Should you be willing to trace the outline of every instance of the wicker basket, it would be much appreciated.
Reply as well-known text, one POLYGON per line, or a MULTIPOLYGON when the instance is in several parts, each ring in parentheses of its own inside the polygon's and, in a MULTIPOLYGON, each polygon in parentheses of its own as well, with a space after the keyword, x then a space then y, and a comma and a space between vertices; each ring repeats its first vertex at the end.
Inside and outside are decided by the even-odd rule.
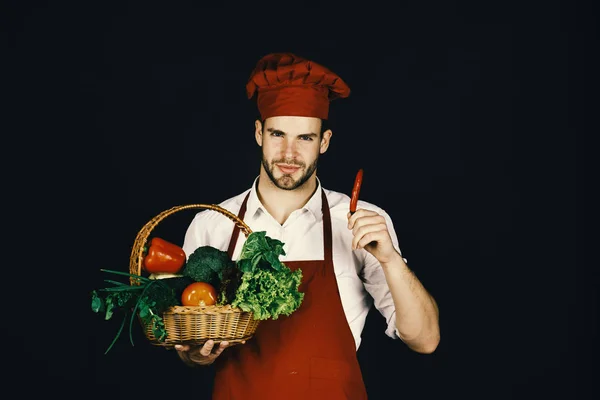
MULTIPOLYGON (((256 330, 260 321, 253 318, 253 314, 227 305, 212 305, 210 306, 173 306, 163 313, 163 319, 167 336, 164 341, 159 341, 154 335, 150 327, 143 326, 146 337, 153 345, 171 347, 177 344, 184 344, 200 345, 210 339, 216 342, 227 341, 233 344, 238 344, 251 338, 256 330)), ((213 210, 222 214, 231 219, 247 237, 251 232, 250 228, 233 213, 217 205, 201 204, 192 204, 173 207, 162 212, 145 224, 138 234, 134 243, 130 259, 130 274, 141 275, 144 252, 144 248, 151 232, 162 220, 178 211, 195 208, 213 210)), ((130 278, 130 285, 136 285, 140 283, 134 278, 130 278)))

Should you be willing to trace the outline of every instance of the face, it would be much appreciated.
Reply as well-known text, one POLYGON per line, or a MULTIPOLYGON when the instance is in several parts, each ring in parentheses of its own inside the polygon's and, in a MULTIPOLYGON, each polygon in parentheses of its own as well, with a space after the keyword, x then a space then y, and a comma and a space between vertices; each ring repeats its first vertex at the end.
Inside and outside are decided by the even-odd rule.
POLYGON ((321 135, 321 122, 320 118, 282 116, 267 118, 263 127, 259 120, 256 124, 256 130, 255 134, 257 142, 262 148, 262 167, 269 178, 278 188, 286 190, 293 190, 303 185, 316 172, 318 157, 327 150, 332 132, 328 130, 321 135))

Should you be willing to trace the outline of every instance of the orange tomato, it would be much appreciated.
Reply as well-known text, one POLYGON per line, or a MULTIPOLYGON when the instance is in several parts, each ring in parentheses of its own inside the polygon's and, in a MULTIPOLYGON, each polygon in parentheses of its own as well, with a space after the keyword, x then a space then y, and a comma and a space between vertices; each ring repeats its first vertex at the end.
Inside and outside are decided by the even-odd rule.
POLYGON ((215 288, 210 284, 205 282, 195 282, 190 284, 184 289, 181 297, 182 305, 185 306, 200 306, 215 305, 217 298, 217 292, 215 288))

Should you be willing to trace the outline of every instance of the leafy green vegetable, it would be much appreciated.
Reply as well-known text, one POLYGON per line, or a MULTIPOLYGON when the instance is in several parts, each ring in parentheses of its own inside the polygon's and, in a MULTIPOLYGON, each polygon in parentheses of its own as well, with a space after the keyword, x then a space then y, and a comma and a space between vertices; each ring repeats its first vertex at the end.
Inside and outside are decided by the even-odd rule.
POLYGON ((103 315, 106 320, 111 319, 117 311, 124 313, 123 320, 117 333, 105 354, 111 349, 121 334, 129 316, 129 337, 133 346, 132 327, 137 314, 145 327, 150 327, 155 338, 163 342, 167 335, 162 315, 169 307, 179 305, 183 290, 191 283, 197 281, 206 282, 218 289, 218 305, 230 304, 245 311, 253 313, 255 319, 276 319, 281 315, 289 315, 299 308, 304 298, 304 294, 298 291, 302 278, 302 270, 292 271, 278 258, 285 254, 283 242, 268 237, 264 231, 250 232, 244 243, 238 261, 233 262, 227 253, 211 246, 201 246, 190 254, 181 272, 181 277, 158 279, 150 279, 142 276, 116 271, 102 269, 101 271, 137 279, 140 284, 136 286, 112 280, 105 280, 111 287, 92 291, 92 311, 103 315))
POLYGON ((182 275, 186 276, 196 281, 205 282, 211 284, 214 288, 219 288, 223 275, 224 270, 235 267, 235 263, 230 258, 227 252, 218 249, 207 245, 199 247, 190 254, 182 270, 182 275))
POLYGON ((237 268, 234 262, 231 267, 226 268, 223 272, 222 280, 218 289, 218 294, 217 305, 221 305, 230 304, 235 298, 236 292, 241 282, 242 272, 237 268))
POLYGON ((116 311, 120 311, 124 313, 123 321, 115 337, 104 354, 108 353, 122 333, 126 321, 129 316, 129 328, 130 341, 133 346, 132 330, 135 318, 138 314, 144 326, 150 327, 154 336, 160 341, 164 341, 167 335, 162 317, 162 313, 172 306, 180 304, 181 293, 186 286, 194 281, 187 277, 178 277, 153 280, 138 275, 103 269, 100 271, 137 278, 141 285, 135 286, 111 280, 104 281, 115 286, 91 291, 92 301, 91 306, 93 311, 97 313, 104 313, 105 320, 111 319, 116 311))
POLYGON ((267 236, 265 231, 257 231, 249 234, 242 248, 240 256, 237 262, 238 268, 243 272, 252 272, 257 268, 271 268, 277 271, 281 270, 284 266, 278 256, 286 254, 283 248, 284 243, 276 239, 273 239, 267 236))
POLYGON ((300 269, 293 272, 288 268, 284 266, 280 271, 261 269, 251 272, 242 274, 242 281, 237 291, 235 300, 230 304, 234 307, 238 307, 243 310, 253 313, 255 319, 277 319, 281 314, 285 315, 289 315, 299 307, 304 297, 304 293, 299 292, 298 288, 301 282, 302 274, 300 269))
POLYGON ((302 271, 298 269, 292 272, 286 265, 279 260, 279 255, 284 255, 283 242, 268 237, 264 231, 257 231, 249 234, 244 244, 237 262, 238 268, 243 272, 240 285, 237 289, 234 300, 231 305, 253 314, 255 319, 276 319, 281 315, 289 315, 299 308, 304 298, 304 294, 298 291, 302 276, 302 271))

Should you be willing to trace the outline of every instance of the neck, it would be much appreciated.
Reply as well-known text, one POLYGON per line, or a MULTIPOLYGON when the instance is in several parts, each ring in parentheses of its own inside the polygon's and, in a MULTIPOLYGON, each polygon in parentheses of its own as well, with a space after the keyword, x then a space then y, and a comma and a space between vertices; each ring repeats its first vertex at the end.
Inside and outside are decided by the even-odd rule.
POLYGON ((313 174, 304 184, 297 188, 292 190, 286 190, 278 188, 270 179, 262 167, 261 168, 257 190, 257 194, 261 202, 268 212, 282 225, 287 219, 292 212, 303 207, 310 200, 317 188, 316 171, 313 174))

